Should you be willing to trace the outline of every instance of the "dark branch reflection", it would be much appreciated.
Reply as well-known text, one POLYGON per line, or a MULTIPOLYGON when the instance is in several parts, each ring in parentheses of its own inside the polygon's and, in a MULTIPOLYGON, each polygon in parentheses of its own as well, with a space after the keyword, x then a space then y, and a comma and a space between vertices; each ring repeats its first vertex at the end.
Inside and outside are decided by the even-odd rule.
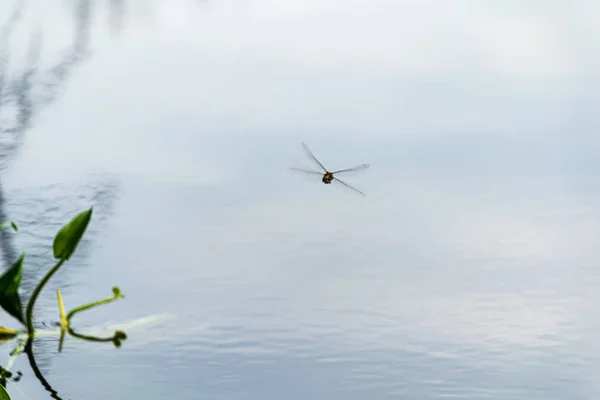
POLYGON ((40 382, 45 389, 50 393, 51 398, 58 400, 63 400, 58 394, 58 393, 50 384, 45 378, 42 373, 38 366, 34 355, 33 348, 33 341, 29 340, 25 347, 25 353, 27 356, 28 360, 33 372, 36 377, 40 382))

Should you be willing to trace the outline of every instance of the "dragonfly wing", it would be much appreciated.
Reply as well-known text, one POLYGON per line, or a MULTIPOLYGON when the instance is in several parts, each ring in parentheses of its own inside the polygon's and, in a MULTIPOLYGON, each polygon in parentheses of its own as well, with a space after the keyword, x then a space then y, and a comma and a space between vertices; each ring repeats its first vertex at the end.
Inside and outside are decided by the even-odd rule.
POLYGON ((316 171, 305 169, 293 167, 290 167, 289 169, 290 171, 301 172, 309 174, 313 174, 321 176, 323 175, 323 173, 316 171))
POLYGON ((351 168, 335 171, 331 172, 334 174, 343 173, 356 172, 363 171, 369 168, 371 166, 368 164, 362 164, 351 168))
POLYGON ((321 163, 314 155, 306 143, 302 142, 302 145, 306 155, 312 160, 318 164, 325 172, 328 172, 326 168, 321 163))
POLYGON ((338 182, 348 188, 354 191, 363 196, 365 196, 365 194, 359 190, 355 188, 341 180, 335 177, 334 176, 334 180, 338 182))

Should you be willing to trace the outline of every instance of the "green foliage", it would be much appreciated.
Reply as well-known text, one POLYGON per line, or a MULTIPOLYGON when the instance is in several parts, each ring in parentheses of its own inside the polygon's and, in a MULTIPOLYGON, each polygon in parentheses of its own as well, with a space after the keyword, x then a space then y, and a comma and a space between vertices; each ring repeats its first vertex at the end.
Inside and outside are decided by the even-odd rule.
POLYGON ((9 227, 11 227, 16 231, 18 231, 18 228, 15 222, 11 221, 7 222, 5 222, 1 224, 0 225, 0 231, 4 230, 9 227))
POLYGON ((59 231, 55 237, 53 244, 53 253, 55 258, 68 260, 74 252, 86 229, 92 217, 93 208, 79 213, 67 224, 59 231))
POLYGON ((11 399, 7 391, 4 386, 0 385, 0 400, 11 400, 11 399))
POLYGON ((17 261, 8 269, 5 272, 0 278, 0 305, 5 311, 22 323, 25 324, 25 320, 23 315, 23 311, 20 298, 18 293, 18 289, 21 282, 23 263, 25 255, 23 252, 17 261))
MULTIPOLYGON (((0 307, 26 326, 27 340, 20 342, 19 346, 13 351, 6 370, 0 369, 0 400, 11 400, 5 388, 7 378, 12 374, 8 370, 17 355, 24 351, 27 355, 36 376, 46 386, 48 385, 36 365, 32 350, 33 340, 36 334, 33 324, 33 311, 36 300, 46 284, 61 266, 73 255, 87 228, 92 216, 93 208, 89 209, 79 213, 58 231, 53 242, 53 255, 58 260, 43 277, 34 289, 29 299, 24 316, 21 300, 18 293, 22 276, 25 253, 22 253, 15 263, 0 276, 0 307)), ((118 287, 112 287, 112 296, 77 307, 65 314, 64 306, 61 293, 57 288, 60 318, 60 335, 59 353, 62 348, 62 342, 66 333, 80 339, 97 342, 111 342, 118 348, 127 337, 124 331, 116 331, 112 337, 99 337, 80 334, 74 331, 70 325, 70 318, 75 314, 125 297, 118 287)), ((0 326, 0 342, 17 338, 26 332, 0 326)), ((0 231, 11 227, 18 232, 18 226, 13 221, 0 224, 0 231)))
POLYGON ((2 326, 0 326, 0 343, 6 341, 14 339, 19 333, 20 332, 14 329, 2 326))
POLYGON ((55 237, 53 244, 53 253, 55 258, 60 259, 46 274, 38 284, 34 290, 29 300, 26 310, 26 324, 29 336, 33 336, 34 331, 33 324, 33 310, 35 302, 41 291, 46 284, 56 271, 61 267, 63 263, 69 259, 76 249, 78 244, 82 237, 92 217, 93 208, 79 213, 67 224, 61 228, 55 237))

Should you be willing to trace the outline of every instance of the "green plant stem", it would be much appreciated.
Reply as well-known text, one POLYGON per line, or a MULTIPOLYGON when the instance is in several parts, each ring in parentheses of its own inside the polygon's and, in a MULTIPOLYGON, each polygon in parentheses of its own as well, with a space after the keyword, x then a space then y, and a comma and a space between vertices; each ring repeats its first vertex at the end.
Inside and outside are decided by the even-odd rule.
POLYGON ((17 356, 21 354, 25 348, 25 342, 20 341, 16 348, 12 351, 9 359, 5 368, 6 370, 10 370, 17 356))
POLYGON ((19 231, 18 230, 17 224, 12 221, 7 221, 9 222, 5 222, 1 224, 0 225, 0 231, 1 231, 9 227, 12 227, 15 231, 19 231))
POLYGON ((31 296, 27 305, 26 312, 26 318, 27 330, 28 334, 32 339, 35 331, 33 324, 33 310, 35 302, 40 293, 45 285, 56 271, 57 271, 67 259, 63 258, 50 269, 38 284, 34 290, 31 296))
POLYGON ((66 318, 69 323, 71 319, 76 313, 81 312, 100 305, 109 303, 115 301, 120 298, 124 296, 119 293, 107 298, 99 300, 80 306, 73 309, 67 314, 66 318))
POLYGON ((76 332, 72 329, 68 327, 68 333, 72 336, 86 341, 95 342, 110 342, 114 341, 115 336, 107 337, 103 338, 95 336, 82 334, 76 332))

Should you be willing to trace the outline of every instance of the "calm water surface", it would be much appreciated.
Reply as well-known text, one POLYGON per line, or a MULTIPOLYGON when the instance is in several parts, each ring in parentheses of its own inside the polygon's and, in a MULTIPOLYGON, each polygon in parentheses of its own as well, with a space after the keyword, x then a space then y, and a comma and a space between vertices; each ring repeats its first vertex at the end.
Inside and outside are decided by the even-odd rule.
MULTIPOLYGON (((73 322, 79 331, 107 336, 122 328, 129 336, 121 348, 67 338, 60 354, 56 335, 36 340, 36 356, 44 376, 62 399, 144 398, 211 399, 596 399, 600 396, 598 334, 600 215, 600 143, 598 55, 591 38, 598 37, 599 6, 583 1, 541 7, 533 2, 508 2, 504 8, 458 0, 449 2, 377 0, 366 5, 355 1, 174 1, 165 2, 119 1, 100 3, 80 1, 0 5, 0 16, 11 22, 1 31, 3 86, 0 107, 2 172, 0 210, 4 219, 16 221, 22 229, 1 239, 6 263, 27 251, 23 289, 26 295, 51 264, 52 235, 75 213, 93 204, 95 217, 77 254, 49 283, 36 306, 36 323, 49 325, 58 319, 55 290, 61 288, 67 308, 110 295, 111 286, 119 285, 127 298, 77 316, 73 322), (366 197, 285 171, 295 159, 302 160, 300 141, 306 141, 332 170, 370 162, 370 172, 347 180, 366 193, 366 197)), ((22 355, 12 369, 24 373, 20 382, 7 385, 13 399, 50 399, 22 355)), ((3 344, 0 364, 4 366, 15 343, 3 344)), ((0 325, 16 325, 3 313, 0 325)))

